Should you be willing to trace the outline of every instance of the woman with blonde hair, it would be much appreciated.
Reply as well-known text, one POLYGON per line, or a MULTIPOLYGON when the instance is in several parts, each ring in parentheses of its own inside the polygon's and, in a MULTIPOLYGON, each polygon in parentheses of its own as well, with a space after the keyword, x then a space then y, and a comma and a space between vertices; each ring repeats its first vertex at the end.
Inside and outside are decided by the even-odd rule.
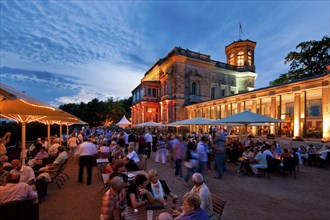
POLYGON ((149 182, 146 187, 147 190, 151 192, 153 197, 155 201, 164 204, 168 194, 172 199, 176 199, 178 198, 177 195, 173 194, 168 187, 165 181, 164 180, 160 180, 158 176, 158 172, 156 170, 152 169, 148 172, 148 176, 149 182))

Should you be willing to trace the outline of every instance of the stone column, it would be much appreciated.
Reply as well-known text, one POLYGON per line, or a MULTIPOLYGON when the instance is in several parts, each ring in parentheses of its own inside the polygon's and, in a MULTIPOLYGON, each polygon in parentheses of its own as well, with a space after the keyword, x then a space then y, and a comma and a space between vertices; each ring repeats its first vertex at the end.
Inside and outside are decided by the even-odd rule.
MULTIPOLYGON (((272 118, 276 118, 276 97, 271 97, 271 105, 270 114, 272 118)), ((271 134, 275 134, 275 126, 270 126, 270 132, 271 134)))
POLYGON ((323 139, 326 141, 330 141, 330 88, 329 81, 326 81, 322 83, 322 107, 323 125, 323 139))
MULTIPOLYGON (((252 100, 251 110, 252 111, 250 112, 257 113, 257 100, 252 100)), ((252 131, 253 135, 256 135, 257 133, 257 127, 256 126, 252 126, 252 131)))
POLYGON ((294 138, 296 136, 300 137, 301 135, 300 123, 301 119, 301 106, 300 93, 295 93, 294 96, 294 128, 293 134, 294 138))

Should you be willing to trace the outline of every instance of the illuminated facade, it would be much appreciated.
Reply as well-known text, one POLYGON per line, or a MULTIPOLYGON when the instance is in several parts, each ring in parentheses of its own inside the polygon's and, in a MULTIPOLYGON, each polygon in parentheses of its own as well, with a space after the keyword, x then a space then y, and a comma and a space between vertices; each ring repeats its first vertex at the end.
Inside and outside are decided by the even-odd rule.
MULTIPOLYGON (((217 119, 226 117, 244 111, 245 109, 268 116, 283 120, 279 127, 271 126, 267 132, 281 136, 316 138, 323 138, 330 141, 330 73, 312 78, 270 87, 254 90, 254 81, 256 77, 254 61, 254 50, 257 43, 247 40, 243 41, 239 40, 226 47, 227 63, 212 60, 211 56, 176 47, 165 57, 159 60, 146 72, 139 85, 132 91, 133 97, 133 105, 131 109, 132 125, 149 121, 161 122, 165 124, 189 118, 202 117, 217 119)), ((253 127, 251 130, 253 134, 261 134, 261 128, 253 127)))
POLYGON ((256 46, 255 42, 248 40, 240 40, 231 44, 226 47, 227 63, 212 60, 210 56, 178 47, 176 47, 167 54, 164 58, 157 61, 145 74, 140 83, 132 92, 133 98, 132 115, 132 125, 149 121, 161 122, 166 124, 172 122, 185 119, 187 115, 184 110, 185 106, 193 104, 217 99, 236 94, 249 91, 254 89, 254 83, 256 76, 254 62, 254 50, 256 46))

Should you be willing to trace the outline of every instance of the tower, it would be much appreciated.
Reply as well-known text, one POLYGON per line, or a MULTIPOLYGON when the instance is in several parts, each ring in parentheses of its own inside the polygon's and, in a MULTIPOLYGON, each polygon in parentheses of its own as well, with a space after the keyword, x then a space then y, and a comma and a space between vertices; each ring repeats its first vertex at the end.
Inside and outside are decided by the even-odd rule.
POLYGON ((251 41, 247 39, 248 40, 241 40, 235 41, 227 46, 226 45, 225 51, 227 58, 227 64, 237 67, 238 72, 239 71, 246 71, 255 72, 254 57, 254 51, 256 47, 256 42, 251 41))

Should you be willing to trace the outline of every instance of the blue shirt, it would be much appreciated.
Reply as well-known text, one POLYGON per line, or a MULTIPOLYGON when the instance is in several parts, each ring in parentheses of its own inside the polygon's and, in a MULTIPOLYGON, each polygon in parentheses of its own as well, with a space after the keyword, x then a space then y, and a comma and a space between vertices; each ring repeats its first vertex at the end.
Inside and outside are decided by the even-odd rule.
POLYGON ((203 209, 198 209, 198 210, 191 212, 179 218, 178 220, 208 220, 208 217, 206 211, 203 209))

